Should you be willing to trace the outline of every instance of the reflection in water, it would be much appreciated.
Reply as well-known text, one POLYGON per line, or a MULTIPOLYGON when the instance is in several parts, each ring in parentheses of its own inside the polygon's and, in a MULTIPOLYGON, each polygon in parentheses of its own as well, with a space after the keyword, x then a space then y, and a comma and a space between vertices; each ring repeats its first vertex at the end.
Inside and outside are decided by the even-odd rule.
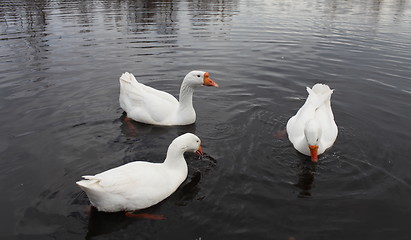
MULTIPOLYGON (((88 225, 88 229, 87 234, 85 238, 90 239, 93 237, 114 232, 118 231, 127 227, 131 223, 136 220, 132 218, 126 217, 124 212, 106 213, 97 211, 97 208, 91 207, 88 225)), ((149 212, 152 213, 153 209, 149 212)))
POLYGON ((382 20, 387 20, 395 22, 401 21, 401 19, 404 15, 404 11, 406 11, 406 1, 404 0, 382 1, 384 0, 358 1, 348 1, 332 0, 330 1, 325 1, 324 4, 326 7, 325 9, 326 13, 336 18, 337 15, 344 14, 351 12, 356 14, 361 13, 359 16, 363 17, 366 16, 366 17, 370 16, 371 23, 378 24, 382 20), (387 15, 387 11, 391 11, 393 12, 387 15), (388 17, 388 19, 383 19, 388 17))
POLYGON ((155 29, 156 32, 160 35, 175 35, 176 33, 177 16, 176 15, 178 8, 174 1, 152 2, 154 1, 131 1, 126 4, 128 9, 127 22, 128 31, 137 33, 155 29))
MULTIPOLYGON (((19 68, 31 68, 37 72, 45 70, 44 63, 48 57, 48 52, 47 27, 46 9, 49 1, 42 0, 38 1, 25 1, 21 4, 0 5, 0 18, 1 34, 9 34, 9 36, 18 39, 19 43, 1 45, 8 48, 10 55, 6 55, 7 57, 12 56, 18 58, 17 64, 20 64, 19 68)), ((33 81, 42 80, 40 78, 32 80, 33 81)))
POLYGON ((145 135, 150 134, 161 136, 163 134, 171 132, 175 132, 175 137, 179 136, 186 133, 191 133, 195 134, 196 130, 196 123, 182 126, 159 126, 141 123, 130 119, 126 117, 126 112, 123 112, 119 119, 123 125, 120 126, 122 134, 128 137, 140 137, 145 135))
POLYGON ((398 0, 396 5, 393 7, 397 10, 396 11, 393 16, 394 16, 394 21, 399 23, 404 16, 404 12, 406 9, 406 0, 398 0))
POLYGON ((194 1, 190 0, 188 3, 188 7, 191 11, 190 18, 192 33, 194 37, 201 37, 221 34, 226 35, 231 29, 231 21, 233 16, 237 13, 238 5, 238 0, 216 0, 198 1, 194 1))
MULTIPOLYGON (((142 219, 137 219, 125 216, 125 212, 115 212, 113 213, 99 212, 96 208, 92 207, 90 213, 88 225, 87 232, 85 239, 91 239, 97 236, 108 234, 119 231, 119 230, 127 228, 130 224, 136 221, 149 221, 142 219)), ((144 213, 150 212, 152 214, 153 210, 148 210, 144 213)))
POLYGON ((293 186, 295 186, 301 189, 301 190, 298 195, 298 197, 302 198, 306 198, 311 197, 311 189, 313 188, 314 176, 316 172, 316 163, 313 163, 305 158, 302 161, 300 166, 301 170, 299 174, 298 175, 298 182, 293 186))

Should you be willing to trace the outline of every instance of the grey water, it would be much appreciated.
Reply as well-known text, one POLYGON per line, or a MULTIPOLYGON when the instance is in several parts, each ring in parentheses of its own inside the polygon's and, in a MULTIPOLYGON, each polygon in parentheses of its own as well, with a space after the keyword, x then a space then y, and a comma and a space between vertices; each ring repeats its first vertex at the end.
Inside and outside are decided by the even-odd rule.
POLYGON ((285 239, 410 239, 411 213, 411 2, 407 0, 277 0, 161 0, 157 1, 107 0, 2 0, 0 7, 0 239, 285 239), (136 160, 161 162, 171 141, 184 132, 192 132, 201 138, 205 154, 200 160, 193 154, 186 154, 189 171, 189 177, 173 195, 147 211, 167 216, 167 220, 159 221, 127 218, 120 213, 101 213, 90 209, 87 197, 75 184, 83 175, 96 173, 136 160), (188 126, 161 127, 135 123, 127 124, 118 102, 120 75, 126 71, 133 73, 140 82, 177 96, 182 79, 191 70, 205 70, 221 88, 200 87, 194 94, 194 104, 197 114, 197 123, 188 126), (321 155, 317 164, 310 163, 309 159, 294 150, 284 131, 287 120, 302 106, 307 95, 306 88, 319 82, 327 84, 333 89, 332 106, 339 133, 334 146, 321 155))

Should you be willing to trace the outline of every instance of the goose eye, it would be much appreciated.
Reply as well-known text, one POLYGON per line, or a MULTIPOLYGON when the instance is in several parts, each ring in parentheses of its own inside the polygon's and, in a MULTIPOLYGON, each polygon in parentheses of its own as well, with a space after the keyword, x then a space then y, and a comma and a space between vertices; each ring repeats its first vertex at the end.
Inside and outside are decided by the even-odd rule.
POLYGON ((199 140, 196 140, 197 143, 199 143, 199 140))
POLYGON ((199 78, 202 76, 198 75, 196 76, 199 78))

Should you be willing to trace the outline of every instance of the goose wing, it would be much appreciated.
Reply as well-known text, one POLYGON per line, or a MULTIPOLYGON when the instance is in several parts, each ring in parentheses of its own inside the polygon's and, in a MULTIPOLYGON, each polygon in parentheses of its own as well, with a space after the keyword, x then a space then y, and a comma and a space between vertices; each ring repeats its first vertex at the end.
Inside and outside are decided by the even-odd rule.
POLYGON ((127 112, 128 116, 138 121, 147 123, 156 122, 161 122, 172 114, 176 112, 179 104, 177 99, 170 94, 139 83, 131 73, 124 73, 120 78, 120 106, 127 112))

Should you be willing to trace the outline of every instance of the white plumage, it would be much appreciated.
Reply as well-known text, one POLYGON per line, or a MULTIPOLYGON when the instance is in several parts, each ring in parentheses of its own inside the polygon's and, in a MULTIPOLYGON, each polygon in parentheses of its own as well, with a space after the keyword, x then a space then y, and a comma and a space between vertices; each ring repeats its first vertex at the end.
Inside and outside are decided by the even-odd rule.
POLYGON ((140 161, 132 162, 106 171, 95 175, 87 176, 83 176, 84 180, 75 182, 87 195, 92 205, 96 207, 99 211, 112 212, 125 210, 136 210, 146 208, 156 204, 171 195, 181 184, 186 179, 188 172, 188 168, 183 155, 186 151, 198 152, 202 153, 200 144, 201 142, 198 137, 190 133, 186 133, 173 140, 168 149, 166 158, 163 163, 155 163, 140 161))
POLYGON ((192 98, 194 89, 202 85, 219 87, 216 83, 209 78, 209 73, 201 71, 192 71, 186 75, 182 83, 180 90, 179 100, 178 100, 170 94, 145 85, 137 81, 133 74, 126 72, 120 78, 120 89, 119 102, 122 109, 127 113, 127 117, 139 122, 156 125, 186 125, 194 123, 196 119, 196 114, 193 107, 192 98))
POLYGON ((318 155, 323 153, 328 148, 332 146, 336 139, 338 134, 338 130, 331 107, 331 94, 334 92, 326 84, 315 84, 311 90, 308 86, 307 90, 309 94, 304 104, 293 117, 291 117, 287 123, 287 128, 288 137, 296 150, 303 154, 310 156, 312 161, 318 161, 318 155))

